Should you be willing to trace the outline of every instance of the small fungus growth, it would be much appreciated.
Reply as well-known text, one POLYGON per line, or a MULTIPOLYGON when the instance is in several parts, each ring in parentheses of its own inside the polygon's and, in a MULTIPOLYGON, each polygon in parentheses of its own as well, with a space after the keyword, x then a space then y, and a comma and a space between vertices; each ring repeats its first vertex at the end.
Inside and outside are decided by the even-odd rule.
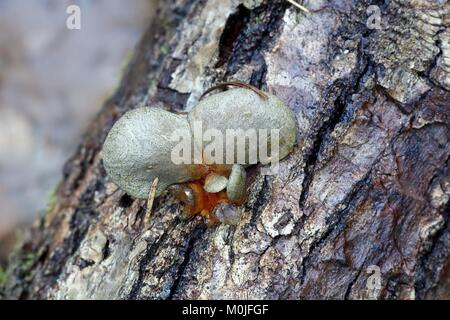
POLYGON ((189 217, 201 214, 210 225, 220 222, 235 225, 240 221, 240 207, 246 200, 246 167, 259 162, 263 164, 275 163, 287 156, 292 150, 295 143, 297 127, 295 116, 285 104, 273 95, 264 92, 247 84, 234 81, 219 85, 208 90, 202 97, 197 105, 187 114, 177 114, 153 107, 144 107, 129 111, 116 122, 110 131, 104 143, 102 151, 103 164, 110 179, 131 196, 142 199, 148 199, 148 210, 151 210, 153 199, 167 190, 184 204, 185 214, 189 217), (180 137, 189 141, 188 147, 183 149, 182 161, 173 157, 180 153, 180 137), (204 96, 218 88, 223 88, 230 85, 240 87, 204 96), (205 133, 208 139, 195 140, 197 129, 205 133), (192 136, 194 141, 191 149, 192 136))

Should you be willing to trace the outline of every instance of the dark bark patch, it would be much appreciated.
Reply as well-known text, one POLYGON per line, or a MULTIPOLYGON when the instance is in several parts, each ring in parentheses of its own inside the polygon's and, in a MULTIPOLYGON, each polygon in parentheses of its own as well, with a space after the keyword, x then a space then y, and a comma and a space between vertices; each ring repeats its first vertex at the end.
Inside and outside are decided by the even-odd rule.
POLYGON ((119 199, 118 206, 122 208, 127 208, 131 206, 134 201, 129 195, 125 194, 119 199))
POLYGON ((186 268, 189 263, 194 247, 195 242, 201 238, 205 230, 205 227, 201 225, 198 225, 191 234, 187 245, 183 255, 183 259, 176 272, 175 278, 170 290, 170 292, 167 298, 169 300, 173 299, 179 288, 182 279, 185 273, 186 268))
POLYGON ((259 87, 261 84, 262 78, 261 74, 264 74, 265 64, 263 54, 270 45, 272 38, 276 35, 277 31, 282 24, 283 16, 288 5, 287 1, 275 0, 277 1, 265 1, 259 6, 246 13, 246 24, 241 28, 239 36, 233 42, 232 51, 228 59, 227 71, 226 74, 229 77, 236 73, 244 65, 250 63, 254 66, 255 70, 262 69, 254 74, 252 85, 259 87))
POLYGON ((237 8, 236 12, 230 15, 227 20, 225 25, 224 30, 220 38, 219 45, 219 56, 218 61, 215 67, 217 68, 220 67, 226 63, 231 55, 236 41, 238 37, 245 25, 248 21, 250 15, 250 11, 245 6, 241 4, 237 8))

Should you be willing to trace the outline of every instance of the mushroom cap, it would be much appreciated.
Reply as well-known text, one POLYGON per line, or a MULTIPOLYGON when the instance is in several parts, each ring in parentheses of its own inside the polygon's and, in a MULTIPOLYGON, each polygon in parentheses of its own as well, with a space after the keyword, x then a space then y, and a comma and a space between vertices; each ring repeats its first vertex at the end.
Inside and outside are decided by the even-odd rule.
POLYGON ((238 164, 234 164, 228 180, 227 189, 227 196, 229 200, 235 203, 239 203, 245 198, 246 186, 246 172, 243 166, 238 164))
POLYGON ((170 160, 173 148, 180 142, 171 138, 172 133, 176 130, 185 130, 186 134, 190 132, 189 124, 185 116, 179 115, 157 108, 143 107, 128 112, 117 121, 110 131, 103 145, 102 154, 104 166, 110 179, 131 196, 143 199, 147 198, 153 180, 158 176, 159 180, 156 192, 157 197, 170 185, 200 178, 199 166, 192 164, 176 164, 170 160))
POLYGON ((227 187, 228 181, 227 177, 214 173, 210 173, 205 179, 204 185, 204 189, 206 192, 213 193, 217 193, 221 191, 227 187))
MULTIPOLYGON (((224 155, 224 163, 231 164, 226 161, 226 150, 233 150, 232 145, 237 143, 226 138, 226 129, 246 131, 250 129, 255 129, 259 138, 259 129, 266 129, 270 138, 270 130, 275 129, 279 129, 279 156, 271 161, 275 162, 282 159, 291 152, 296 141, 297 125, 296 119, 292 111, 280 100, 272 94, 267 94, 268 99, 264 99, 251 90, 241 88, 237 88, 210 95, 201 100, 188 114, 188 119, 192 129, 196 121, 201 121, 203 133, 208 129, 214 129, 219 130, 222 134, 225 146, 224 155)), ((249 155, 256 151, 257 162, 270 162, 264 161, 259 156, 259 147, 245 143, 245 151, 246 163, 238 162, 241 164, 249 164, 249 155)), ((271 139, 268 137, 268 154, 271 147, 271 139)), ((203 142, 203 148, 209 143, 203 142)), ((242 137, 242 132, 238 135, 242 137)))

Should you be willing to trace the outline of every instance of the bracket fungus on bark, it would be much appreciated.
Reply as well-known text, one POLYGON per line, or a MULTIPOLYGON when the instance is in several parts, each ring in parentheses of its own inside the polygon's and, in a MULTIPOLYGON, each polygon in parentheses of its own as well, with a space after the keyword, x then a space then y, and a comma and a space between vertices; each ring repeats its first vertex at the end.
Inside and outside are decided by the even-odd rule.
MULTIPOLYGON (((245 198, 245 185, 246 175, 244 167, 259 162, 264 164, 277 162, 287 156, 292 150, 296 140, 297 123, 294 114, 283 102, 273 95, 264 93, 255 88, 250 91, 247 84, 238 84, 242 87, 210 95, 199 102, 197 106, 186 115, 179 115, 161 109, 148 107, 139 108, 128 112, 114 124, 103 145, 102 154, 104 166, 110 179, 131 196, 143 199, 148 197, 151 185, 155 178, 160 179, 154 196, 158 196, 170 186, 184 184, 170 189, 186 206, 190 214, 201 214, 211 221, 218 221, 212 212, 217 204, 241 204, 245 198), (182 140, 187 138, 189 149, 182 163, 173 160, 174 149, 180 146, 176 132, 181 133, 182 140), (203 132, 214 133, 205 139, 203 132), (196 130, 200 130, 200 139, 196 139, 196 130), (196 149, 200 155, 200 159, 195 158, 196 149), (244 143, 239 146, 239 140, 244 143), (212 142, 215 147, 211 149, 212 142), (198 183, 196 187, 192 182, 198 183)), ((237 222, 235 212, 232 219, 224 218, 219 220, 237 222)), ((231 210, 221 208, 222 216, 231 210)), ((237 84, 233 81, 218 86, 237 84)))

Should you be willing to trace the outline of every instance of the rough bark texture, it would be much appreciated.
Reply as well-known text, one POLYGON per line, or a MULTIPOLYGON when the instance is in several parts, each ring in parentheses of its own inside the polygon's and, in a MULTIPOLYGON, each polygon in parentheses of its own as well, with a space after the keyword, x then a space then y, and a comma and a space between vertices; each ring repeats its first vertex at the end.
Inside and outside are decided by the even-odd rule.
POLYGON ((285 1, 175 0, 162 2, 156 19, 138 46, 120 87, 93 122, 80 147, 64 168, 64 178, 58 189, 56 205, 35 225, 11 261, 3 296, 10 298, 214 299, 232 298, 289 299, 400 299, 449 298, 450 131, 450 23, 449 4, 445 1, 311 1, 303 3, 313 12, 306 14, 285 1), (224 225, 207 228, 200 218, 187 221, 180 219, 181 205, 168 194, 156 199, 150 223, 144 224, 145 202, 131 199, 109 181, 103 168, 99 152, 108 130, 123 113, 142 104, 153 104, 175 111, 188 110, 194 106, 202 92, 213 85, 231 79, 238 79, 276 94, 295 112, 299 123, 298 143, 294 152, 281 163, 278 176, 262 176, 258 165, 250 169, 248 195, 241 223, 235 227, 224 225), (381 11, 381 30, 367 28, 367 9, 370 4, 378 4, 381 11), (367 284, 372 266, 380 267, 382 287, 371 289, 367 284))

